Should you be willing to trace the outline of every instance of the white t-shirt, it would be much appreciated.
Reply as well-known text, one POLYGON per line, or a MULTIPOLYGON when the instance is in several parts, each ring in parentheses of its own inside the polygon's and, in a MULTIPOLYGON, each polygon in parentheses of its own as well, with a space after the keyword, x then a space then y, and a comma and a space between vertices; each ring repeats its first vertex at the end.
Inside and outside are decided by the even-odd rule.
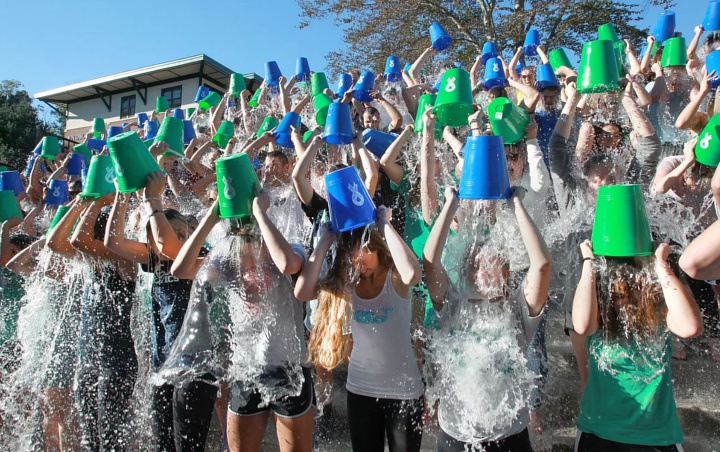
POLYGON ((441 428, 452 437, 463 442, 495 441, 522 432, 529 422, 528 406, 535 375, 527 366, 525 354, 528 345, 542 317, 542 313, 531 318, 521 284, 516 293, 503 302, 491 302, 473 299, 473 294, 461 294, 454 290, 448 292, 443 309, 436 314, 441 330, 433 339, 431 347, 439 373, 433 385, 440 391, 439 420, 441 428))

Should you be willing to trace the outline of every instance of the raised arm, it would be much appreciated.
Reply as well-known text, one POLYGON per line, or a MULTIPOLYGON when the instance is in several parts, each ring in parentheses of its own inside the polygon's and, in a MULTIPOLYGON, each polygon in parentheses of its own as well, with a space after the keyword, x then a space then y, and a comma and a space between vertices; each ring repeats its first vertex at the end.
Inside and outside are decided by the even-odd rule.
POLYGON ((285 85, 286 80, 284 76, 280 76, 278 86, 280 93, 280 101, 283 108, 283 113, 285 114, 291 111, 291 100, 288 94, 287 89, 285 85))
POLYGON ((520 234, 529 257, 530 265, 523 289, 529 310, 530 316, 535 317, 541 312, 547 300, 551 273, 551 260, 550 253, 537 227, 527 212, 522 202, 525 190, 521 187, 516 187, 509 201, 509 206, 514 213, 519 227, 520 234))
POLYGON ((45 238, 40 238, 32 244, 12 257, 5 265, 6 268, 16 274, 25 277, 29 277, 33 274, 37 267, 37 255, 41 252, 45 245, 45 238))
POLYGON ((381 92, 379 90, 371 92, 373 99, 379 103, 384 109, 388 113, 390 120, 389 130, 394 130, 402 127, 403 121, 402 115, 400 113, 394 105, 382 96, 381 92))
POLYGON ((302 204, 309 206, 311 203, 313 195, 315 192, 307 176, 312 164, 315 159, 318 149, 322 146, 323 142, 319 136, 314 136, 306 150, 307 151, 300 155, 292 173, 292 179, 295 189, 302 204))
POLYGON ((547 54, 545 45, 538 45, 536 49, 539 57, 540 57, 542 64, 547 64, 549 63, 549 59, 547 54))
POLYGON ((72 235, 70 242, 75 249, 84 254, 101 259, 110 259, 116 255, 104 245, 104 237, 101 239, 96 239, 94 235, 96 222, 102 208, 112 202, 113 198, 113 194, 108 194, 92 202, 84 211, 72 235))
POLYGON ((572 308, 572 316, 573 328, 576 333, 582 336, 592 336, 597 330, 599 325, 598 316, 598 307, 596 283, 595 279, 596 277, 593 267, 594 255, 591 242, 586 240, 580 244, 579 251, 583 260, 583 264, 581 277, 575 292, 572 308))
POLYGON ((207 213, 197 228, 183 246, 177 256, 171 268, 171 274, 176 277, 182 279, 194 279, 204 260, 205 259, 199 256, 207 237, 210 233, 215 225, 219 222, 219 206, 217 200, 207 213))
POLYGON ((297 275, 302 269, 303 263, 303 259, 295 253, 292 247, 282 235, 269 217, 267 211, 272 204, 266 192, 261 190, 256 185, 256 196, 253 201, 253 214, 256 219, 263 237, 265 244, 274 263, 281 273, 287 275, 297 275))
POLYGON ((365 147, 360 134, 359 133, 355 140, 352 144, 358 155, 363 169, 364 177, 364 184, 371 197, 373 197, 377 188, 379 179, 379 163, 375 157, 365 147))
POLYGON ((418 58, 412 65, 409 70, 409 75, 413 80, 416 83, 420 82, 420 72, 421 70, 427 62, 429 60, 438 53, 434 49, 431 45, 430 47, 426 48, 423 52, 418 58))
POLYGON ((530 187, 533 192, 538 193, 545 193, 551 187, 549 172, 544 160, 543 152, 537 139, 538 130, 538 126, 536 121, 534 115, 531 115, 526 130, 526 143, 528 163, 528 167, 530 178, 530 187))
POLYGON ((674 273, 667 261, 671 249, 667 243, 661 243, 655 253, 655 270, 662 288, 666 306, 668 310, 666 319, 668 328, 672 333, 682 338, 690 338, 700 336, 703 332, 703 326, 702 317, 698 306, 689 290, 683 285, 674 273))
POLYGON ((124 194, 118 191, 115 195, 115 200, 108 221, 105 233, 104 242, 105 246, 111 251, 125 259, 130 260, 136 263, 144 263, 148 262, 148 245, 125 237, 125 219, 127 211, 127 204, 130 194, 124 194))
POLYGON ((517 81, 520 79, 515 69, 523 54, 523 46, 518 47, 511 60, 509 64, 506 68, 507 78, 517 81))
POLYGON ((90 201, 78 198, 70 205, 70 208, 52 230, 48 232, 46 239, 46 246, 54 252, 69 258, 74 257, 77 252, 70 242, 70 237, 72 229, 80 215, 89 205, 90 201))
POLYGON ((448 287, 448 279, 447 274, 441 262, 442 254, 450 229, 451 224, 459 205, 458 193, 456 187, 448 187, 445 192, 445 203, 429 235, 423 251, 423 266, 426 277, 428 291, 435 310, 439 311, 442 309, 448 287))
POLYGON ((438 199, 436 173, 435 134, 436 117, 432 113, 432 109, 428 108, 423 115, 424 126, 422 140, 420 156, 420 165, 421 183, 420 187, 421 193, 421 204, 423 219, 426 225, 431 225, 438 212, 438 199))
POLYGON ((10 231, 22 223, 22 218, 11 218, 2 222, 0 226, 0 267, 4 267, 13 256, 10 240, 10 231))
MULTIPOLYGON (((711 82, 718 76, 714 70, 709 75, 706 68, 703 68, 702 73, 703 78, 700 84, 700 88, 694 97, 691 95, 690 101, 678 116, 675 123, 676 128, 683 130, 689 129, 695 122, 695 117, 704 99, 711 91, 711 82)), ((698 129, 695 133, 700 133, 698 129)))
POLYGON ((651 35, 647 37, 647 42, 646 51, 642 57, 640 70, 643 74, 647 73, 650 68, 650 64, 652 51, 653 45, 654 47, 655 40, 654 36, 651 35))
POLYGON ((521 105, 528 113, 534 112, 537 104, 541 96, 540 95, 539 91, 532 86, 526 85, 511 78, 508 81, 509 85, 524 95, 521 105))
POLYGON ((682 162, 672 170, 668 170, 665 166, 665 160, 657 169, 651 188, 651 193, 664 193, 676 187, 682 179, 687 169, 691 167, 695 161, 694 148, 698 138, 696 137, 685 143, 683 150, 684 157, 682 162))
POLYGON ((471 82, 471 86, 474 91, 479 82, 478 76, 482 62, 481 56, 477 55, 471 67, 470 74, 471 82))
POLYGON ((320 239, 313 252, 303 267, 295 285, 294 294, 301 301, 310 301, 317 298, 318 291, 317 289, 320 275, 325 257, 337 237, 336 233, 330 231, 328 224, 323 224, 320 228, 319 233, 320 239))
POLYGON ((378 217, 377 224, 378 228, 383 235, 392 256, 394 265, 399 275, 402 282, 408 289, 418 283, 422 277, 422 270, 416 256, 400 235, 394 228, 390 222, 391 211, 384 206, 378 207, 378 217))
POLYGON ((700 39, 704 31, 703 25, 699 25, 694 28, 694 35, 692 39, 688 45, 686 50, 687 52, 687 57, 688 61, 692 64, 691 67, 695 67, 702 63, 698 58, 696 52, 700 39))
POLYGON ((630 77, 634 77, 641 72, 641 65, 632 49, 632 47, 629 39, 624 39, 625 44, 624 49, 626 56, 630 66, 629 73, 630 77))
POLYGON ((414 125, 406 125, 403 131, 391 144, 387 149, 380 160, 380 164, 392 182, 399 186, 401 183, 404 176, 404 169, 397 161, 404 146, 413 134, 414 125))

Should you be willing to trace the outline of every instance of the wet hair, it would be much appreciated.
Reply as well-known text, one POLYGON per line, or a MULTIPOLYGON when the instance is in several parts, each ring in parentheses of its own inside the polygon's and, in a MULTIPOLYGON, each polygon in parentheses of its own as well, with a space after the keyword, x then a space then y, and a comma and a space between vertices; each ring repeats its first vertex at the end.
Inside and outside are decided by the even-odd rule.
POLYGON ((80 193, 82 190, 82 184, 80 180, 77 180, 70 184, 69 191, 71 193, 80 193))
POLYGON ((35 242, 38 238, 22 233, 15 233, 10 236, 10 243, 18 248, 22 250, 26 248, 35 242))
POLYGON ((488 95, 491 95, 497 98, 501 97, 508 98, 508 94, 505 88, 498 86, 494 86, 488 90, 488 95))
POLYGON ((582 168, 582 175, 588 176, 592 170, 596 167, 601 166, 605 166, 612 170, 615 165, 614 161, 608 156, 604 154, 595 154, 590 157, 583 163, 582 168))
POLYGON ((284 165, 288 165, 289 163, 288 157, 282 151, 276 150, 266 154, 265 159, 277 158, 281 160, 282 161, 284 165))
POLYGON ((370 107, 366 107, 363 113, 363 115, 367 113, 367 114, 374 115, 378 115, 381 113, 375 107, 369 106, 370 107))

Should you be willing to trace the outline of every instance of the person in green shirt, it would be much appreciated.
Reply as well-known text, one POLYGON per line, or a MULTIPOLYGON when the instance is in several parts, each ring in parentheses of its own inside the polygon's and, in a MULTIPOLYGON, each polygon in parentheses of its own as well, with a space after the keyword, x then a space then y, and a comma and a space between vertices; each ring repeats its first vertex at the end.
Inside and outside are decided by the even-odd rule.
POLYGON ((580 246, 583 263, 582 275, 573 300, 572 320, 575 332, 588 338, 589 373, 578 419, 577 452, 616 451, 682 451, 683 434, 677 416, 670 365, 672 342, 670 332, 682 338, 690 338, 702 334, 703 326, 700 311, 693 297, 673 272, 667 261, 670 251, 670 245, 663 243, 656 249, 653 268, 636 258, 600 258, 596 261, 591 242, 586 240, 580 246))

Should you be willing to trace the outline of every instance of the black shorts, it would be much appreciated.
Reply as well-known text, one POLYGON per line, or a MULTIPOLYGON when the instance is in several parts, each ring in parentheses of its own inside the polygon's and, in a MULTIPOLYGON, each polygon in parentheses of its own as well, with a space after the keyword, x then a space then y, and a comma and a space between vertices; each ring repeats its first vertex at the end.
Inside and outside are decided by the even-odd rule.
MULTIPOLYGON (((230 392, 229 410, 234 414, 240 416, 253 416, 269 410, 281 417, 292 418, 298 417, 304 414, 316 404, 312 377, 310 368, 303 367, 304 382, 299 396, 285 397, 272 401, 267 406, 261 407, 262 401, 262 395, 256 390, 244 390, 240 383, 235 382, 231 385, 230 392)), ((279 368, 276 372, 282 375, 283 371, 279 368)))
POLYGON ((576 452, 602 452, 606 451, 623 452, 683 452, 682 445, 656 446, 652 446, 634 445, 607 440, 600 438, 593 434, 578 431, 575 449, 576 452))

